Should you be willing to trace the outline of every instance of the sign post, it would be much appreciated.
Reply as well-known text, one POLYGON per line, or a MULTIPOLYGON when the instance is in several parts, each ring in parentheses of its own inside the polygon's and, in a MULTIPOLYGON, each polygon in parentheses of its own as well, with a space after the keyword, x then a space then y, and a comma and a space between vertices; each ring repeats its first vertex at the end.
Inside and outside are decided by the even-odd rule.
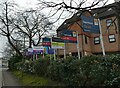
POLYGON ((100 36, 101 44, 103 55, 104 57, 105 55, 105 51, 103 39, 101 27, 100 19, 98 19, 99 26, 100 32, 100 36))
POLYGON ((78 59, 80 59, 80 54, 79 43, 79 36, 77 31, 77 45, 78 55, 78 59))
POLYGON ((66 59, 66 44, 64 42, 64 59, 66 59))
POLYGON ((54 48, 54 60, 56 60, 56 50, 54 48))
POLYGON ((56 54, 55 56, 56 50, 57 49, 64 49, 64 57, 66 60, 66 55, 65 44, 64 40, 60 39, 62 38, 57 37, 53 37, 51 43, 51 47, 54 48, 54 61, 56 58, 56 54))

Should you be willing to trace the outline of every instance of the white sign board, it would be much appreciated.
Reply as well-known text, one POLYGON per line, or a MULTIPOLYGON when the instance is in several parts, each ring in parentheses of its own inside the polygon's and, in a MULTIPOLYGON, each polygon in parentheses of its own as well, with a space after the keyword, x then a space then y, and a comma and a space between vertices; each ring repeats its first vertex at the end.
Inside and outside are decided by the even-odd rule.
POLYGON ((35 46, 34 45, 33 50, 44 50, 44 47, 42 46, 35 46))
POLYGON ((33 52, 33 49, 32 48, 28 48, 28 52, 33 52))

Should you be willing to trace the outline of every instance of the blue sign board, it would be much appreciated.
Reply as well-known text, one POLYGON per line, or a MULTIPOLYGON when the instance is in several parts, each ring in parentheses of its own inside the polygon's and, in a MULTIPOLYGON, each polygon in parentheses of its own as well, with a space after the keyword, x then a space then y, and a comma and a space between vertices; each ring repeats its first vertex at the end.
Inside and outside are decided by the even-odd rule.
POLYGON ((48 50, 48 54, 54 54, 54 50, 55 49, 51 48, 48 50))
POLYGON ((94 22, 94 18, 93 17, 85 16, 82 15, 81 17, 82 21, 82 25, 83 29, 84 32, 97 33, 97 34, 100 33, 99 26, 99 25, 94 22))
POLYGON ((44 51, 42 50, 33 50, 33 54, 43 54, 44 51))
POLYGON ((73 36, 73 32, 67 29, 68 30, 63 30, 60 32, 61 36, 71 36, 72 37, 73 36))
POLYGON ((44 37, 46 38, 42 38, 42 42, 51 42, 51 38, 50 38, 44 37))
POLYGON ((56 37, 52 37, 52 42, 64 42, 64 40, 60 39, 62 38, 56 37))
POLYGON ((26 52, 26 55, 29 56, 33 55, 33 52, 26 52))
POLYGON ((60 33, 61 36, 68 36, 73 37, 77 37, 77 36, 76 32, 68 29, 64 30, 63 29, 60 33))

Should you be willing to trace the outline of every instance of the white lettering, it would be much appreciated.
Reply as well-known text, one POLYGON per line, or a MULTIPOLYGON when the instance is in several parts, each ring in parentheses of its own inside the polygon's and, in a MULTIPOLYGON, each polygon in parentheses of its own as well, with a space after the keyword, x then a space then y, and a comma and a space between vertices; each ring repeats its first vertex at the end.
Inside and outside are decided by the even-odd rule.
POLYGON ((83 21, 83 23, 88 24, 94 25, 92 24, 94 23, 89 22, 83 21))

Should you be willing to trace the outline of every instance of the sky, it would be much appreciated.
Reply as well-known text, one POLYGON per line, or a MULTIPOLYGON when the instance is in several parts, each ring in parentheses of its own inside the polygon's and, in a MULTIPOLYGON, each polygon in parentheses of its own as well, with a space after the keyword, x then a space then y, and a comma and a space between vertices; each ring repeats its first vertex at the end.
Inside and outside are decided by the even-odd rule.
MULTIPOLYGON (((25 8, 26 6, 29 7, 34 7, 34 5, 39 1, 35 0, 13 0, 20 5, 20 6, 25 8)), ((113 0, 108 0, 108 3, 113 3, 115 1, 113 0)), ((52 1, 59 1, 57 0, 51 0, 52 1)), ((47 0, 47 1, 51 1, 49 0, 47 0)), ((92 0, 90 0, 90 1, 91 1, 92 0)))
POLYGON ((36 6, 34 5, 36 5, 38 1, 36 0, 14 0, 20 7, 25 8, 32 8, 36 6))
MULTIPOLYGON (((25 9, 30 8, 34 8, 37 3, 37 0, 14 0, 20 7, 22 9, 27 8, 25 9)), ((6 40, 6 39, 0 36, 0 57, 2 54, 1 53, 3 50, 5 46, 6 40)), ((108 2, 109 4, 114 2, 114 0, 108 0, 108 2)), ((3 2, 8 0, 0 0, 0 2, 3 2)), ((51 0, 54 1, 58 1, 56 0, 51 0)), ((49 1, 50 0, 48 0, 48 1, 49 1)))

